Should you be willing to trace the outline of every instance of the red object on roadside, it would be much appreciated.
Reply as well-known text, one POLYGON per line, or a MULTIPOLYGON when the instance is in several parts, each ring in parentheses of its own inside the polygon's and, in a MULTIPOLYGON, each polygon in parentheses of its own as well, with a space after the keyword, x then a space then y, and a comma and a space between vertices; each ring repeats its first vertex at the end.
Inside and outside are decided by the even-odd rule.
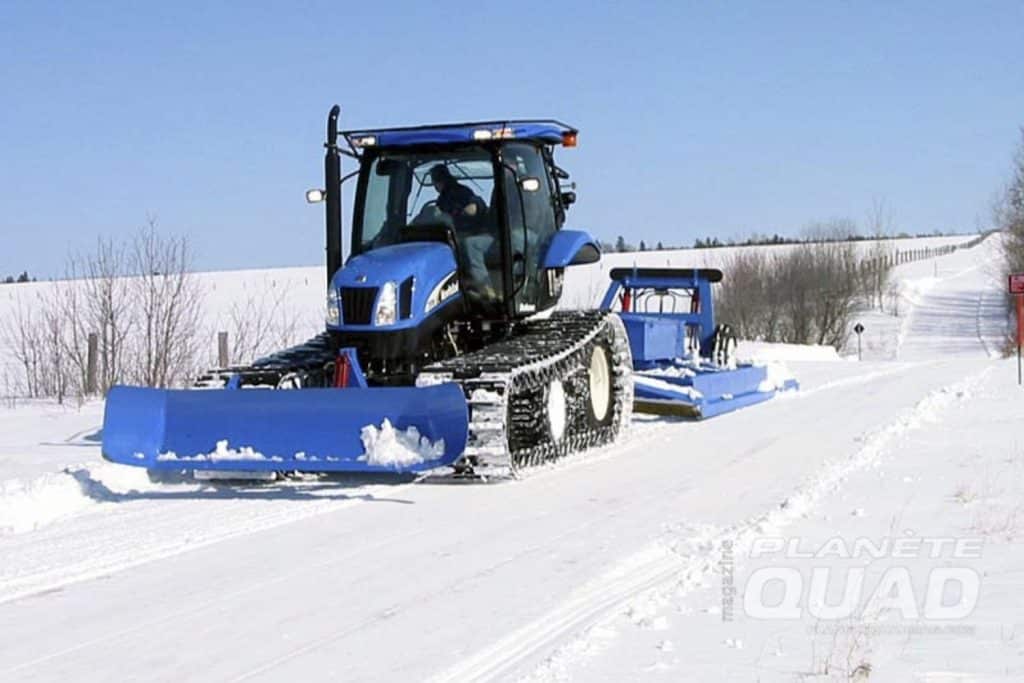
POLYGON ((1024 339, 1024 294, 1015 294, 1017 326, 1017 345, 1019 349, 1022 344, 1022 339, 1024 339))
POLYGON ((1017 323, 1017 333, 1016 337, 1017 355, 1018 385, 1024 386, 1024 358, 1022 358, 1022 340, 1024 340, 1024 273, 1015 273, 1008 276, 1008 291, 1015 296, 1015 304, 1017 323))

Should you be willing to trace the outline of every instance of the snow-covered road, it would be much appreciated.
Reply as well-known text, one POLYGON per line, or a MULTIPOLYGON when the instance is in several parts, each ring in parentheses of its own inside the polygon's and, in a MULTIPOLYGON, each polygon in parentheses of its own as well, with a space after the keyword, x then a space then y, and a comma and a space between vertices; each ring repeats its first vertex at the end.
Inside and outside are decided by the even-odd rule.
MULTIPOLYGON (((91 464, 64 472, 66 516, 0 536, 0 680, 423 680, 504 680, 520 676, 573 678, 575 645, 589 630, 647 593, 699 587, 714 572, 714 561, 699 549, 769 524, 783 527, 828 496, 837 482, 881 454, 923 419, 939 419, 958 410, 956 388, 990 370, 1003 316, 984 264, 993 252, 992 239, 976 249, 941 258, 944 276, 922 293, 900 345, 899 362, 792 362, 803 388, 799 393, 701 424, 639 419, 628 439, 614 447, 580 456, 512 483, 464 486, 350 478, 246 487, 200 486, 193 483, 152 485, 108 465, 91 464)), ((75 448, 88 452, 88 429, 76 424, 75 448)), ((7 504, 32 506, 31 491, 7 504)), ((601 677, 591 667, 585 680, 601 677)))

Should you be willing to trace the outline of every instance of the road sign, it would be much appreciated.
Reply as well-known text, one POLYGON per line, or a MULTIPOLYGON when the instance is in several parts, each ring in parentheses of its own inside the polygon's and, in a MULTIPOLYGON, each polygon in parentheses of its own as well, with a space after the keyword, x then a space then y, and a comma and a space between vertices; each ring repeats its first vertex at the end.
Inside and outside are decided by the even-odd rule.
POLYGON ((1009 293, 1014 294, 1024 294, 1024 273, 1010 274, 1008 279, 1009 289, 1009 293))
POLYGON ((858 345, 858 360, 862 360, 862 355, 861 336, 865 329, 863 325, 858 322, 853 329, 857 335, 858 345))

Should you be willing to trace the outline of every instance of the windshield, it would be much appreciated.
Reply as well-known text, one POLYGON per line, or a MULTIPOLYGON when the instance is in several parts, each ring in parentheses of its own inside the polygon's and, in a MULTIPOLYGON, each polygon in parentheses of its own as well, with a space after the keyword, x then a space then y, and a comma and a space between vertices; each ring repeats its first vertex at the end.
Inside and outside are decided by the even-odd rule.
POLYGON ((364 200, 358 226, 359 252, 402 241, 402 232, 411 226, 444 225, 453 228, 459 237, 464 233, 497 228, 492 206, 494 202, 494 180, 491 154, 483 149, 470 149, 461 151, 380 153, 371 163, 366 180, 364 200))

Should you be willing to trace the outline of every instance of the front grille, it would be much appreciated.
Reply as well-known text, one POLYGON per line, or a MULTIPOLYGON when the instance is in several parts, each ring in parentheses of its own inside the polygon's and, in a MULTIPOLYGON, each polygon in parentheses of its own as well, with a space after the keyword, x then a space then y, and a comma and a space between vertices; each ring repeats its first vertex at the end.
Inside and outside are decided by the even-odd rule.
POLYGON ((410 318, 412 314, 412 302, 414 283, 414 277, 409 277, 401 284, 399 294, 399 319, 406 319, 410 318))
POLYGON ((378 291, 378 287, 342 287, 340 291, 342 304, 342 320, 344 324, 365 325, 370 324, 378 291))

